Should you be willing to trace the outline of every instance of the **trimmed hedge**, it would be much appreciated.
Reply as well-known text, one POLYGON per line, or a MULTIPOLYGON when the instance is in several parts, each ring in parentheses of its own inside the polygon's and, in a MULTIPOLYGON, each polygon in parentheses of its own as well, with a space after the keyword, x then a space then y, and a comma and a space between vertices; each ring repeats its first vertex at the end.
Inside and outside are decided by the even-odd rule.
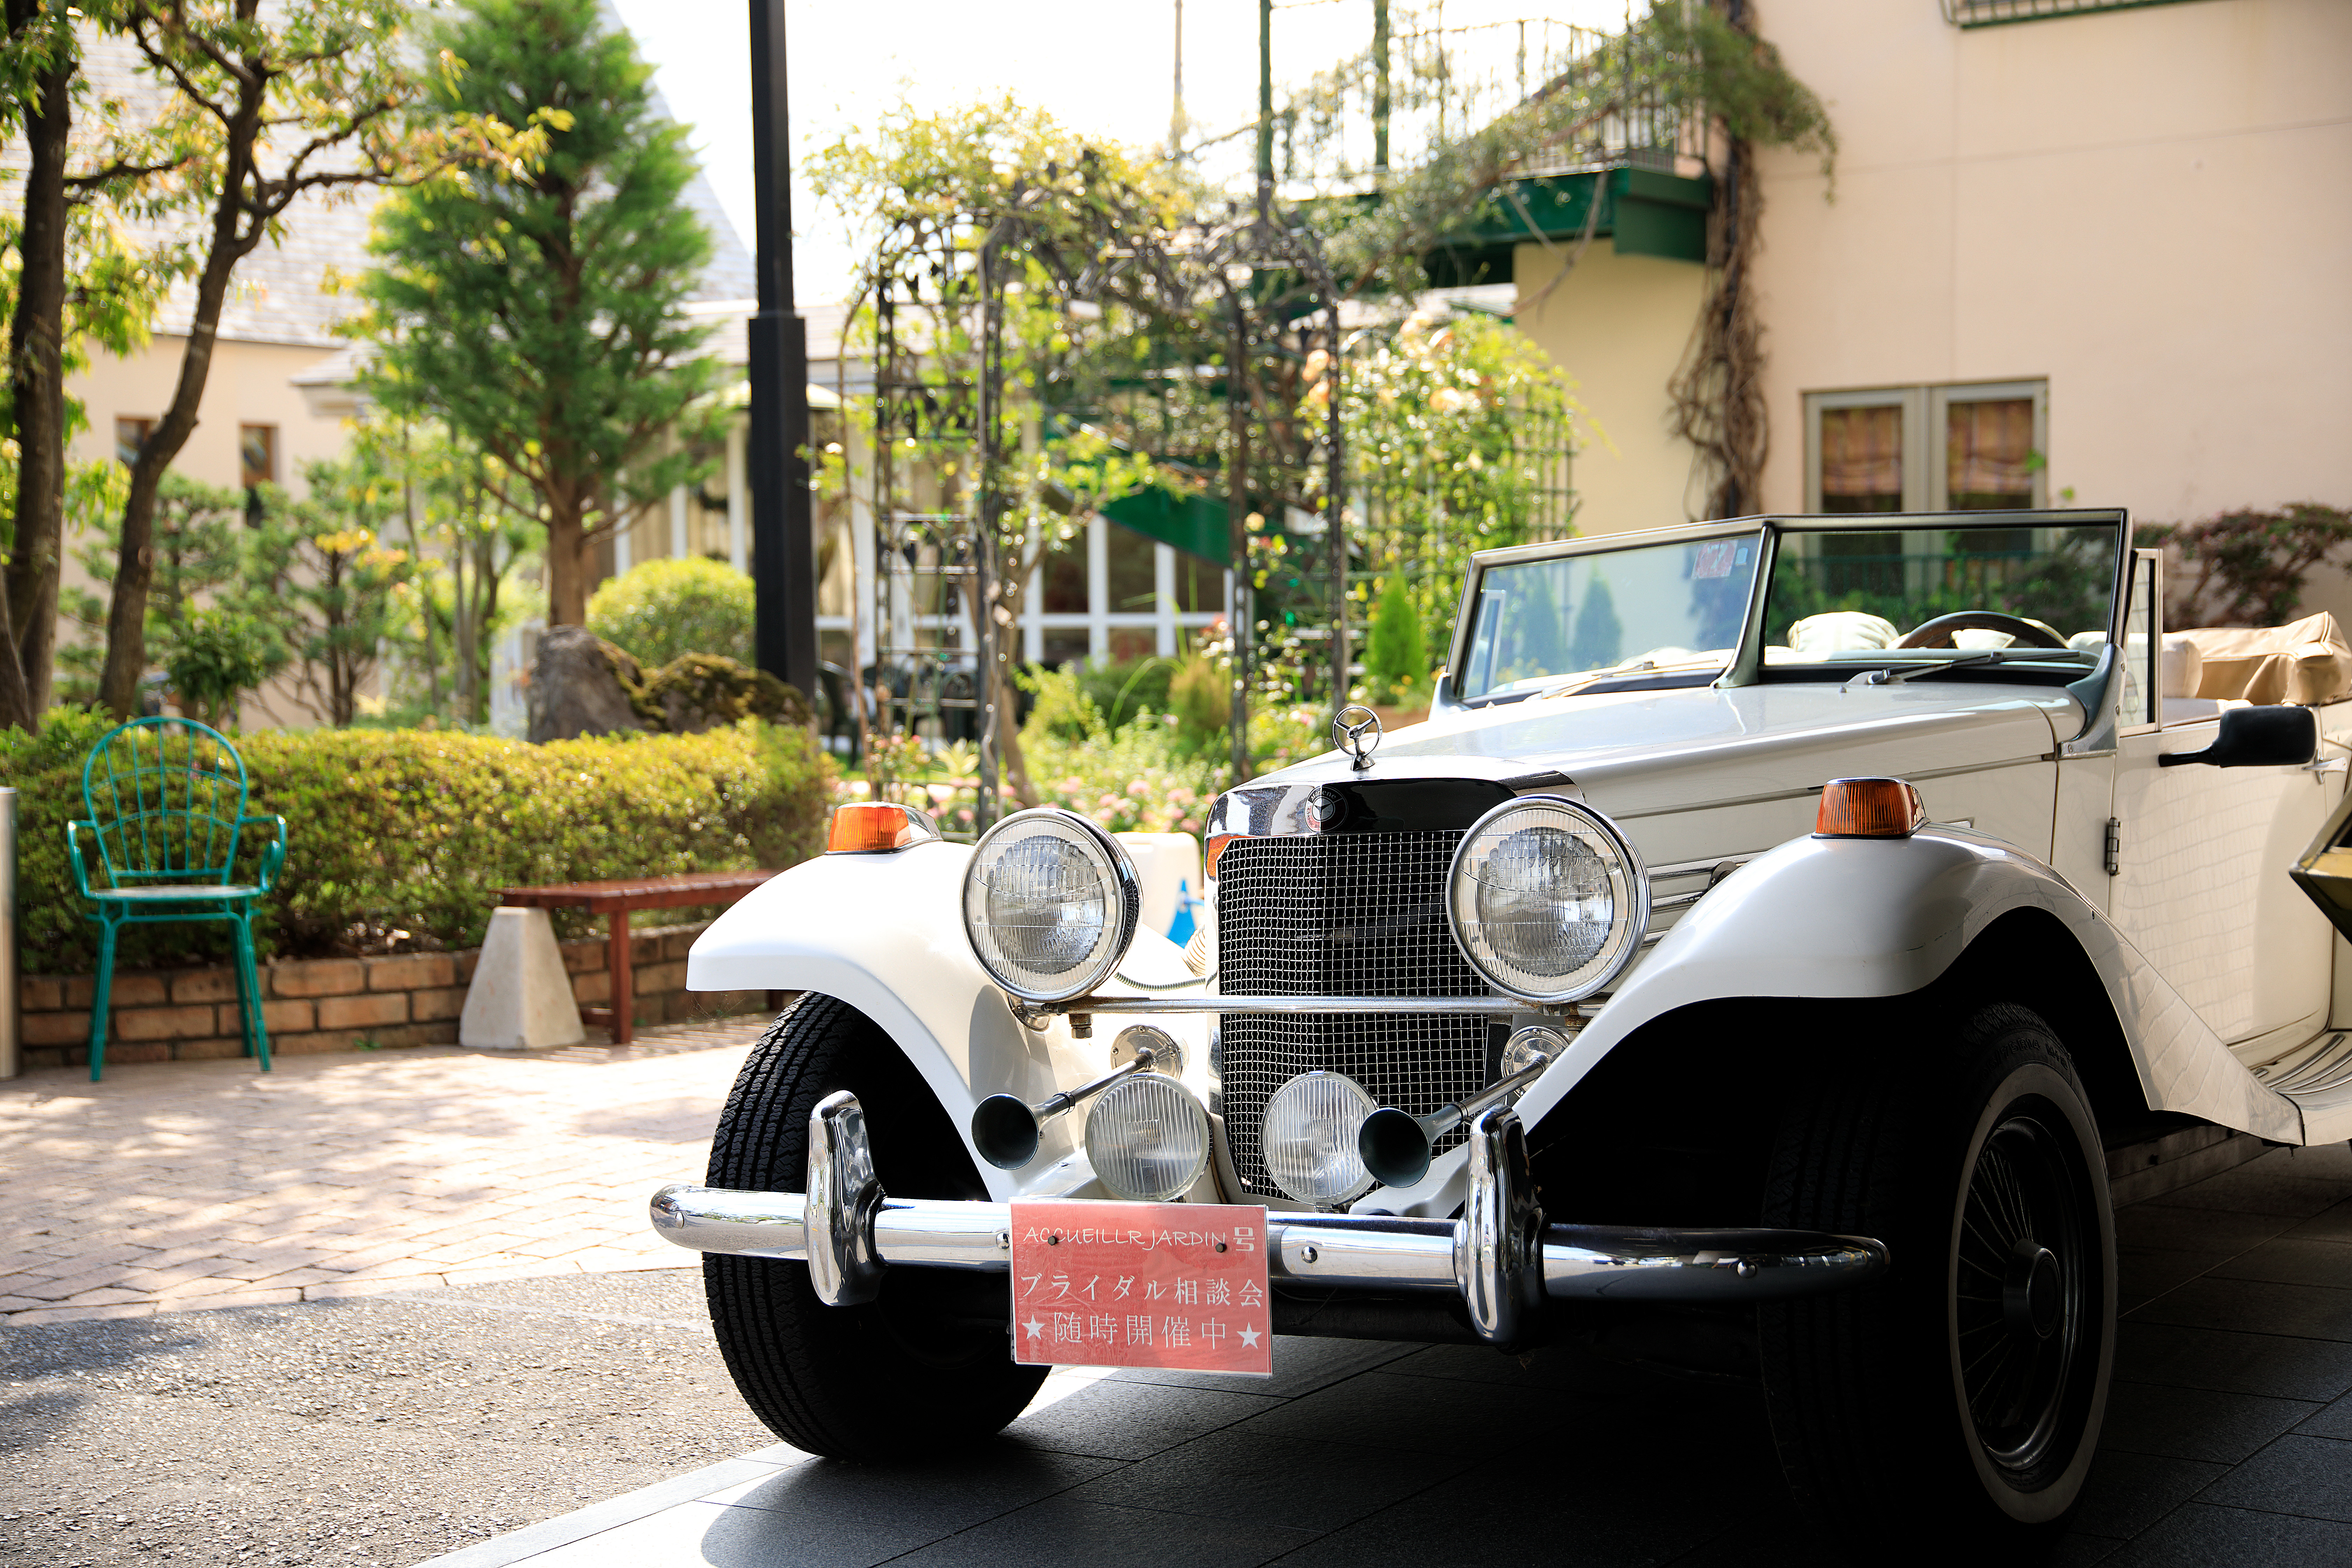
MULTIPOLYGON (((255 926, 264 955, 320 956, 378 947, 396 929, 427 948, 477 945, 504 886, 793 864, 819 851, 833 772, 805 730, 751 721, 696 735, 630 735, 532 744, 455 732, 361 730, 260 732, 235 740, 249 774, 250 812, 286 817, 289 845, 284 868, 255 926)), ((0 730, 0 781, 18 788, 20 965, 26 973, 88 973, 95 965, 95 937, 66 859, 64 824, 82 815, 82 760, 111 721, 79 710, 56 710, 38 737, 0 730)), ((131 928, 117 962, 139 966, 217 961, 228 949, 228 927, 219 923, 131 928)), ((602 922, 568 910, 553 914, 561 932, 579 935, 602 922)), ((239 876, 250 875, 264 836, 247 834, 239 876)))

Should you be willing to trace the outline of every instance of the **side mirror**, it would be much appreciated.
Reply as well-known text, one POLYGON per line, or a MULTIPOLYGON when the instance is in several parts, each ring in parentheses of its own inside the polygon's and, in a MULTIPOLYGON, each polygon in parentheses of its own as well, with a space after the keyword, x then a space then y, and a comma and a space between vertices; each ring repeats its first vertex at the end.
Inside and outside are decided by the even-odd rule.
POLYGON ((2228 710, 2221 714, 2216 739, 2207 749, 2193 752, 2163 754, 2158 760, 2161 766, 2200 763, 2221 767, 2292 766, 2310 763, 2316 752, 2318 734, 2315 714, 2308 708, 2263 706, 2228 710))

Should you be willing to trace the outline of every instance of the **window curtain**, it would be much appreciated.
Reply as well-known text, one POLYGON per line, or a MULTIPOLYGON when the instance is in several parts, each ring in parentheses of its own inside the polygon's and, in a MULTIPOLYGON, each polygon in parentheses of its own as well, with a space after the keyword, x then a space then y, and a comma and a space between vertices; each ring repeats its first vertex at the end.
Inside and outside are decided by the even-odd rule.
POLYGON ((1821 491, 1825 510, 1834 512, 1895 511, 1901 510, 1903 490, 1902 444, 1902 408, 1897 405, 1827 409, 1821 412, 1821 491))
POLYGON ((2032 505, 2033 439, 2033 401, 2030 398, 1951 403, 1948 410, 1947 444, 1947 488, 1950 506, 1958 509, 2021 508, 2032 505))

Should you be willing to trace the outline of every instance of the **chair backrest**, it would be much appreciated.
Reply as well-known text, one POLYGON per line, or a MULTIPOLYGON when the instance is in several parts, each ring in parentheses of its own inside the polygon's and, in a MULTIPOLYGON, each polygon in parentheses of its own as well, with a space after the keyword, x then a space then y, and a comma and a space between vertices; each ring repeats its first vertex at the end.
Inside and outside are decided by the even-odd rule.
POLYGON ((247 780, 240 755, 223 735, 203 724, 184 719, 149 718, 124 723, 100 739, 85 763, 83 784, 86 815, 95 826, 100 855, 113 887, 142 884, 226 882, 234 863, 247 801, 247 780))

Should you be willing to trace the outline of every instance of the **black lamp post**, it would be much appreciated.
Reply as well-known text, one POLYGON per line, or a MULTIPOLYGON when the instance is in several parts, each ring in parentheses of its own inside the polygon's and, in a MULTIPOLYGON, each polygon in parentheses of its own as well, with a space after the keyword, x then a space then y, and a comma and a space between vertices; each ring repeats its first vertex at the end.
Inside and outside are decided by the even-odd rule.
POLYGON ((809 437, 805 325, 797 314, 793 291, 784 0, 750 0, 758 310, 749 324, 750 423, 747 458, 751 487, 751 559, 756 587, 755 656, 757 664, 814 700, 818 670, 815 563, 806 452, 809 437))

